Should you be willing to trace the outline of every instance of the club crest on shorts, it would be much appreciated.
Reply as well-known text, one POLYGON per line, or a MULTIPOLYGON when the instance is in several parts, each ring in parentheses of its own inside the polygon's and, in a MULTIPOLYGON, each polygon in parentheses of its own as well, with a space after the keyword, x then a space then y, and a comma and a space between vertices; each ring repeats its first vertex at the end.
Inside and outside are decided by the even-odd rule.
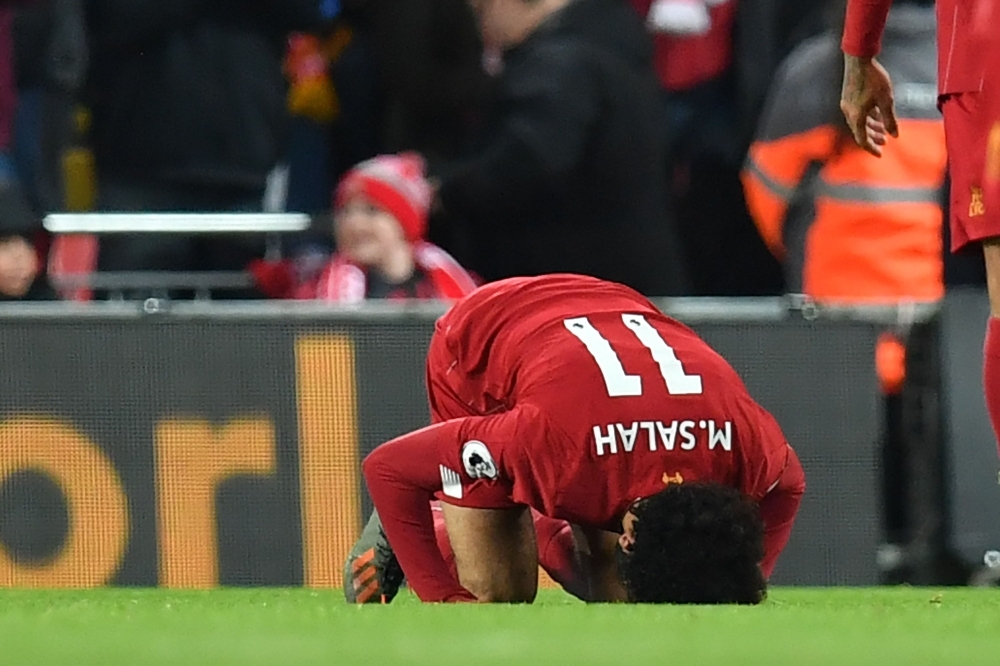
POLYGON ((496 479, 498 475, 497 467, 490 452, 483 442, 476 440, 470 440, 463 445, 461 455, 465 470, 472 479, 496 479))
POLYGON ((986 209, 984 199, 983 188, 973 186, 971 189, 971 199, 968 217, 980 217, 986 215, 986 209))

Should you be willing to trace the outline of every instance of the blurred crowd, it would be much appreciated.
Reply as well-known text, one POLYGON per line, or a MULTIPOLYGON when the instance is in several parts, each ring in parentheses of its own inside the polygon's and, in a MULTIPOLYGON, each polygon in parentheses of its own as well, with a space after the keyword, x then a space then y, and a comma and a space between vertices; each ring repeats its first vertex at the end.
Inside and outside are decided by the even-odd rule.
POLYGON ((620 281, 652 296, 805 294, 823 301, 858 303, 937 300, 949 282, 980 282, 977 261, 945 258, 946 173, 943 129, 937 108, 933 5, 929 0, 897 0, 881 58, 894 77, 903 129, 880 161, 857 150, 839 113, 841 0, 805 4, 794 0, 96 0, 0 0, 0 299, 101 298, 102 293, 61 287, 64 277, 101 272, 183 271, 248 271, 254 288, 218 297, 315 299, 344 302, 373 298, 458 298, 482 281, 565 270, 620 281), (264 236, 134 234, 49 236, 40 225, 45 213, 58 212, 305 212, 313 218, 310 231, 283 237, 280 255, 266 249, 264 236))

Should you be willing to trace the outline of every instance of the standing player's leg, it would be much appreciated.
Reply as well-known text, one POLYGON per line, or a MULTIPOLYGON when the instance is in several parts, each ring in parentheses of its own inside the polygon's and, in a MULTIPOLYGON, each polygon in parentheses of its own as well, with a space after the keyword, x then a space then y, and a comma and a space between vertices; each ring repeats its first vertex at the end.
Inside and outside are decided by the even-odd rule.
MULTIPOLYGON (((983 241, 983 248, 991 315, 989 322, 984 350, 984 385, 986 401, 991 421, 1000 447, 1000 237, 994 236, 983 241)), ((996 227, 1000 227, 1000 91, 993 90, 994 104, 986 104, 992 119, 987 136, 985 162, 983 177, 983 205, 987 213, 994 218, 996 227)))
POLYGON ((988 321, 984 347, 983 381, 985 401, 995 435, 1000 443, 1000 238, 992 237, 983 241, 983 251, 986 273, 988 294, 990 303, 990 317, 988 321))
POLYGON ((991 134, 999 114, 990 97, 1000 100, 1000 94, 964 93, 947 96, 943 103, 946 138, 952 182, 951 205, 952 251, 957 251, 974 242, 982 243, 991 315, 988 322, 984 346, 983 383, 986 405, 995 434, 1000 442, 1000 198, 1000 188, 987 187, 987 173, 990 159, 998 159, 987 154, 994 148, 991 142, 1000 140, 991 134))
POLYGON ((534 526, 530 510, 526 507, 503 509, 479 509, 459 507, 442 502, 441 506, 460 583, 482 602, 507 603, 531 603, 537 594, 538 577, 538 557, 534 526))

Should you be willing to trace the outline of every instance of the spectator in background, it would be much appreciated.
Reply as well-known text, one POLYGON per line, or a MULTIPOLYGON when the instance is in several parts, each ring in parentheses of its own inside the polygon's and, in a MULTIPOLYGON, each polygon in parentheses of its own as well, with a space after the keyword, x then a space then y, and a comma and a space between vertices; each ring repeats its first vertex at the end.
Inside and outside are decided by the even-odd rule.
POLYGON ((16 179, 13 159, 11 154, 14 118, 17 106, 15 73, 13 58, 14 54, 12 30, 13 22, 12 2, 0 0, 0 184, 8 188, 16 179))
POLYGON ((736 130, 732 87, 729 75, 733 59, 733 30, 738 2, 734 0, 630 0, 646 20, 647 28, 653 34, 654 64, 663 89, 666 115, 668 160, 674 161, 678 153, 687 157, 697 157, 707 154, 722 160, 739 160, 740 147, 736 130))
POLYGON ((291 41, 285 68, 293 82, 289 100, 295 119, 289 156, 289 169, 288 209, 315 213, 329 205, 332 184, 354 165, 379 154, 417 151, 430 161, 456 157, 469 140, 487 88, 487 77, 482 67, 482 48, 475 19, 467 0, 329 0, 325 3, 330 29, 316 35, 295 35, 291 41))
MULTIPOLYGON (((335 180, 355 164, 378 154, 418 151, 432 166, 459 157, 481 130, 481 111, 486 105, 491 81, 483 69, 483 48, 476 19, 468 0, 343 0, 344 21, 353 28, 353 41, 332 71, 343 103, 343 112, 335 125, 333 134, 334 156, 333 175, 335 180)), ((446 248, 460 250, 461 236, 448 219, 434 214, 430 227, 430 237, 446 248)))
POLYGON ((800 0, 738 0, 737 14, 734 29, 734 70, 736 85, 736 115, 740 123, 741 142, 746 146, 753 137, 769 88, 777 70, 789 53, 805 40, 825 32, 830 23, 827 14, 830 4, 823 2, 804 2, 800 0))
POLYGON ((33 244, 31 234, 18 234, 0 230, 0 301, 31 301, 52 300, 56 298, 41 268, 40 257, 33 244))
POLYGON ((35 237, 39 230, 39 218, 29 207, 14 185, 0 183, 0 301, 25 300, 48 300, 56 298, 41 267, 41 259, 36 248, 35 237))
POLYGON ((0 301, 49 299, 53 296, 40 269, 40 259, 33 242, 33 236, 39 229, 38 218, 30 209, 21 188, 13 156, 13 132, 17 103, 12 33, 13 17, 12 5, 21 3, 0 2, 0 301))
MULTIPOLYGON (((340 112, 339 100, 330 75, 331 68, 351 41, 351 33, 346 27, 331 25, 331 29, 320 34, 296 33, 290 36, 283 68, 289 80, 288 107, 292 117, 285 159, 288 169, 288 178, 285 205, 286 210, 315 214, 326 210, 329 204, 332 160, 331 129, 340 112)), ((332 21, 337 15, 325 17, 332 21)))
POLYGON ((82 0, 39 0, 17 11, 14 26, 15 57, 19 100, 15 130, 15 153, 20 179, 26 196, 37 213, 86 209, 93 207, 92 160, 86 158, 82 166, 78 160, 85 147, 79 141, 78 110, 79 98, 86 76, 88 53, 82 0))
MULTIPOLYGON (((779 69, 743 174, 748 204, 763 239, 784 265, 788 290, 827 304, 854 305, 936 301, 944 296, 943 214, 946 155, 943 123, 937 108, 936 23, 932 0, 898 0, 889 16, 880 59, 893 77, 901 137, 885 146, 882 160, 876 159, 855 144, 839 106, 843 67, 840 46, 845 0, 832 0, 831 29, 796 48, 779 69)), ((902 392, 906 390, 905 331, 884 331, 878 343, 875 361, 883 393, 885 414, 881 464, 886 537, 890 543, 907 543, 912 538, 907 493, 914 444, 904 422, 902 392)), ((897 582, 905 572, 892 571, 886 582, 897 582)))
POLYGON ((780 292, 780 270, 760 241, 747 214, 738 173, 746 147, 738 126, 733 68, 734 22, 741 0, 629 0, 644 19, 654 45, 654 63, 661 87, 661 121, 665 134, 664 146, 669 194, 674 203, 678 232, 686 252, 692 293, 699 295, 756 295, 780 292))
POLYGON ((488 80, 482 66, 482 44, 468 0, 343 0, 345 14, 366 37, 376 63, 383 96, 382 150, 386 152, 417 151, 430 160, 452 157, 462 148, 469 116, 477 110, 486 93, 488 80))
MULTIPOLYGON (((281 61, 289 32, 319 28, 322 18, 319 0, 253 0, 225 3, 209 0, 93 0, 87 4, 92 61, 89 91, 93 114, 92 141, 97 163, 100 209, 111 211, 260 211, 268 177, 283 153, 288 121, 281 61)), ((100 270, 240 270, 263 250, 261 242, 175 236, 115 236, 102 239, 99 262, 100 270)))
POLYGON ((446 252, 425 240, 432 189, 425 177, 423 160, 418 154, 383 155, 360 164, 346 174, 337 186, 334 203, 334 229, 337 251, 317 275, 311 275, 301 258, 277 262, 254 262, 253 269, 262 291, 275 298, 315 299, 337 303, 353 303, 368 299, 432 299, 455 300, 471 292, 477 286, 472 277, 446 252))
POLYGON ((668 213, 657 81, 651 65, 651 43, 634 11, 625 2, 604 0, 473 0, 486 47, 504 50, 490 126, 479 150, 467 158, 436 167, 431 173, 439 179, 438 200, 451 225, 463 224, 469 247, 466 262, 488 279, 556 272, 575 272, 621 282, 652 296, 685 294, 685 274, 673 223, 668 213))
MULTIPOLYGON (((942 119, 936 105, 935 19, 931 0, 899 0, 890 16, 882 58, 896 82, 897 112, 903 126, 900 139, 887 146, 883 160, 874 159, 855 145, 838 105, 842 69, 838 29, 807 41, 794 51, 780 69, 743 174, 748 204, 763 239, 784 265, 788 292, 805 294, 823 302, 858 303, 895 303, 899 301, 935 301, 943 296, 942 229, 946 156, 942 119)), ((843 10, 843 0, 835 2, 843 10)))

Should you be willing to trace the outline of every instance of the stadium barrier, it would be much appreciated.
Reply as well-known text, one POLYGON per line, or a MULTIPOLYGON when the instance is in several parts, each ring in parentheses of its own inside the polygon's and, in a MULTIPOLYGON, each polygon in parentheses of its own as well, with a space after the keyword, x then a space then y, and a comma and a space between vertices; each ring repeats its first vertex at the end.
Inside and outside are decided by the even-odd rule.
MULTIPOLYGON (((221 585, 340 586, 342 560, 371 508, 359 471, 360 460, 379 443, 428 422, 423 382, 424 355, 440 305, 373 304, 345 309, 298 303, 118 303, 14 305, 0 309, 0 557, 0 586, 79 587, 117 585, 199 588, 221 585)), ((736 366, 754 395, 776 416, 806 467, 808 489, 793 536, 775 574, 775 583, 812 585, 877 584, 876 552, 880 541, 877 450, 880 421, 874 355, 878 324, 851 316, 822 316, 791 307, 783 299, 734 301, 664 301, 663 308, 691 325, 736 366)))
POLYGON ((229 271, 210 270, 191 272, 165 271, 96 271, 97 238, 101 236, 128 234, 135 235, 155 234, 263 236, 266 256, 271 259, 281 258, 281 236, 307 230, 313 224, 310 216, 300 213, 160 213, 134 212, 104 213, 51 213, 44 218, 43 226, 54 238, 48 269, 49 282, 65 298, 75 300, 90 300, 93 289, 106 292, 112 300, 125 300, 126 295, 138 291, 164 297, 173 290, 192 290, 197 300, 211 300, 212 293, 255 288, 255 278, 247 270, 229 271))

